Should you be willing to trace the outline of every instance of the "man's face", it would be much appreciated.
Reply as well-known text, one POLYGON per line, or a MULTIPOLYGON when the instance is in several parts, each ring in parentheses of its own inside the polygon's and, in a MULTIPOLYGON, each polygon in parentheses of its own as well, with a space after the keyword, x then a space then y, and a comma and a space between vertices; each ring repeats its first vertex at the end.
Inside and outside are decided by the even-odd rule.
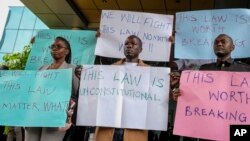
POLYGON ((230 55, 234 48, 234 46, 232 42, 229 37, 222 35, 223 36, 219 36, 215 39, 214 44, 214 50, 215 54, 219 57, 222 57, 230 55))
POLYGON ((142 48, 138 39, 137 38, 129 37, 128 37, 125 42, 124 51, 124 56, 125 54, 126 58, 131 59, 137 58, 141 52, 142 50, 142 48))
POLYGON ((80 79, 81 75, 81 73, 82 69, 80 68, 76 69, 75 70, 75 74, 78 79, 80 79))

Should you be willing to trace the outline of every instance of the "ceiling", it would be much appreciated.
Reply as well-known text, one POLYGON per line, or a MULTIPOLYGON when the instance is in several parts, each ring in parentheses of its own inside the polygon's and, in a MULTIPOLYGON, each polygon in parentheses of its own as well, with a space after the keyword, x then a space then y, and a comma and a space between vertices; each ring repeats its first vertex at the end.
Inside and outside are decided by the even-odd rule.
POLYGON ((99 23, 102 10, 123 10, 134 11, 155 13, 162 14, 168 14, 173 15, 177 12, 184 11, 203 10, 212 9, 235 8, 250 8, 250 0, 21 0, 26 7, 27 7, 37 16, 49 27, 53 29, 96 29, 99 27, 99 23))

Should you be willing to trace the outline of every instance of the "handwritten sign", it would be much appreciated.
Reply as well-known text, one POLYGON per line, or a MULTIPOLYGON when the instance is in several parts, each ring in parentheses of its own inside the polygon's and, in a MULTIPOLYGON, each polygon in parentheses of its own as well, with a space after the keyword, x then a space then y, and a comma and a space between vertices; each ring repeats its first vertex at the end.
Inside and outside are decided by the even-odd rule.
POLYGON ((249 87, 250 81, 250 73, 244 72, 234 72, 212 71, 183 71, 181 77, 181 82, 180 88, 183 92, 182 96, 178 97, 178 102, 175 122, 174 129, 174 134, 193 137, 214 140, 229 141, 229 124, 250 124, 250 110, 249 112, 250 97, 249 93, 250 89, 249 87))
POLYGON ((124 58, 123 47, 124 49, 124 43, 126 39, 129 35, 136 35, 142 40, 143 44, 143 50, 140 56, 141 59, 151 61, 169 61, 171 43, 168 40, 169 36, 172 35, 173 21, 173 16, 171 15, 154 14, 142 12, 119 11, 117 10, 103 10, 101 15, 100 30, 101 34, 100 38, 98 38, 97 42, 97 46, 95 52, 95 54, 102 56, 118 58, 124 58))
POLYGON ((95 65, 97 66, 87 66, 83 65, 84 69, 82 71, 80 88, 78 112, 77 116, 77 124, 87 126, 102 126, 124 128, 146 129, 159 130, 167 130, 168 112, 169 86, 169 75, 170 69, 168 68, 157 67, 113 66, 95 65))
POLYGON ((249 9, 222 9, 220 10, 208 10, 185 12, 180 12, 176 13, 176 24, 175 57, 185 59, 212 59, 216 58, 213 51, 213 42, 216 37, 220 34, 226 34, 230 36, 233 40, 235 45, 235 49, 232 53, 232 58, 241 58, 250 57, 249 51, 250 49, 250 40, 248 37, 250 36, 249 27, 250 22, 249 17, 250 16, 249 9))
POLYGON ((45 64, 49 64, 52 63, 52 58, 50 52, 49 46, 53 43, 55 38, 58 36, 64 37, 66 39, 70 42, 71 50, 72 51, 71 64, 79 65, 82 64, 93 64, 95 59, 94 51, 95 49, 96 42, 95 31, 91 31, 83 30, 85 31, 77 30, 53 30, 49 29, 51 30, 42 30, 38 32, 35 38, 35 43, 33 46, 27 62, 26 69, 28 70, 32 70, 37 69, 41 66, 45 64))
POLYGON ((66 118, 66 113, 71 93, 72 77, 72 69, 58 70, 31 71, 23 71, 19 70, 15 71, 6 71, 0 70, 0 116, 0 125, 13 126, 38 127, 60 127, 65 126, 66 118))

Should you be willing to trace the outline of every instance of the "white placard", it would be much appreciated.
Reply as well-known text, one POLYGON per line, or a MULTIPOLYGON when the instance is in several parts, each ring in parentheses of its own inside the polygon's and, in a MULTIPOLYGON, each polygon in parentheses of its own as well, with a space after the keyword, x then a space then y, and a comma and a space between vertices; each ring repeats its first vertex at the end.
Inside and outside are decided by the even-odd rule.
POLYGON ((168 112, 169 88, 169 75, 170 69, 162 67, 147 67, 125 66, 85 65, 84 64, 82 72, 78 104, 77 125, 92 126, 99 126, 123 128, 145 129, 156 130, 167 130, 168 112))
POLYGON ((126 39, 129 35, 136 35, 142 40, 143 44, 143 50, 139 57, 143 60, 150 61, 169 61, 171 44, 168 39, 171 34, 172 36, 173 22, 173 16, 171 15, 156 14, 141 12, 122 11, 116 10, 103 10, 102 12, 100 24, 100 30, 101 36, 98 38, 95 53, 97 55, 108 57, 119 58, 124 58, 123 49, 124 43, 126 39))

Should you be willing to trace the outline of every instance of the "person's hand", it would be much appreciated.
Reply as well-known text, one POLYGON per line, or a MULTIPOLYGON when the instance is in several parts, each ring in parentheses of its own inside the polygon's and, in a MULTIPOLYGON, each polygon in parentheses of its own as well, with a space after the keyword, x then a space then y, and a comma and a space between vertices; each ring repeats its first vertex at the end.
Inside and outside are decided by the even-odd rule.
POLYGON ((67 111, 67 122, 66 122, 64 127, 59 127, 59 131, 65 132, 66 131, 72 126, 72 119, 71 121, 73 113, 73 109, 71 109, 67 111))
POLYGON ((72 125, 72 123, 65 123, 65 127, 59 127, 59 131, 64 132, 68 130, 72 125))
POLYGON ((173 45, 175 42, 175 37, 171 35, 170 37, 169 35, 168 41, 172 43, 173 45))
POLYGON ((172 72, 168 75, 170 75, 170 86, 172 89, 178 87, 179 86, 180 76, 181 76, 180 72, 176 71, 174 72, 172 72))
POLYGON ((67 122, 68 122, 69 118, 71 123, 71 118, 73 114, 73 109, 71 109, 67 111, 67 115, 68 119, 67 122))
POLYGON ((181 92, 182 93, 180 89, 178 88, 174 88, 172 91, 172 96, 174 101, 177 101, 179 96, 181 96, 181 92))
POLYGON ((96 38, 99 38, 101 35, 100 31, 98 29, 96 32, 96 38))

